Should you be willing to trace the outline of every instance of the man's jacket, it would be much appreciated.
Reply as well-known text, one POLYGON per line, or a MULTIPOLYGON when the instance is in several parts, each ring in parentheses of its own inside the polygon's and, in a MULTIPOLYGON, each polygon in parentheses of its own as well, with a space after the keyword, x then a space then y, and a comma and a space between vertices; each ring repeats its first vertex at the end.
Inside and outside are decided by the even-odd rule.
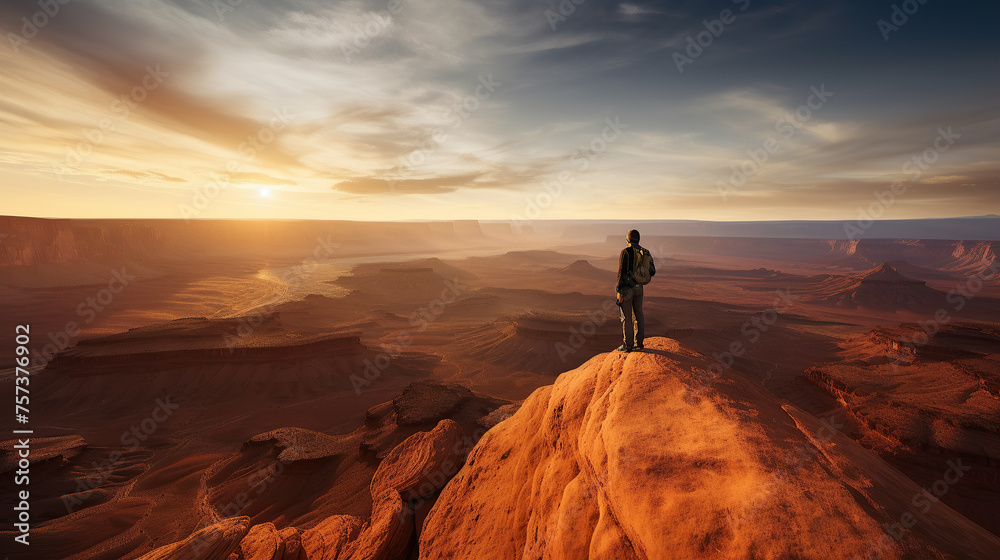
MULTIPOLYGON (((620 263, 617 278, 616 291, 620 293, 622 291, 636 286, 636 282, 632 277, 632 273, 635 264, 636 252, 635 248, 637 245, 630 244, 629 246, 623 249, 620 255, 620 263)), ((650 275, 655 276, 655 268, 651 258, 650 265, 650 275)))

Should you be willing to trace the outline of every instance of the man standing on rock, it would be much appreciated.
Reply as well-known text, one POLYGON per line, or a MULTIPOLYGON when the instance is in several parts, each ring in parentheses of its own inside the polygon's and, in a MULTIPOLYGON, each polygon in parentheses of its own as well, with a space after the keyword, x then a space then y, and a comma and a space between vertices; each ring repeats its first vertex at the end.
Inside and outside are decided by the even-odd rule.
POLYGON ((640 233, 633 229, 627 235, 628 246, 621 251, 616 290, 623 330, 623 344, 616 350, 628 353, 634 349, 642 349, 644 340, 643 285, 648 284, 655 272, 655 268, 649 251, 639 246, 640 233))

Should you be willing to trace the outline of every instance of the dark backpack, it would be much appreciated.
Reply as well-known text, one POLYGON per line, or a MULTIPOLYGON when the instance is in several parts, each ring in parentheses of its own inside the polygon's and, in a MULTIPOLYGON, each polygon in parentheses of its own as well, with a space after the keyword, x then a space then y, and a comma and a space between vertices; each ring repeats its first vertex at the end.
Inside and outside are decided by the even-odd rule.
POLYGON ((633 266, 631 274, 637 285, 644 285, 649 284, 653 275, 652 258, 648 250, 635 244, 634 249, 633 266))

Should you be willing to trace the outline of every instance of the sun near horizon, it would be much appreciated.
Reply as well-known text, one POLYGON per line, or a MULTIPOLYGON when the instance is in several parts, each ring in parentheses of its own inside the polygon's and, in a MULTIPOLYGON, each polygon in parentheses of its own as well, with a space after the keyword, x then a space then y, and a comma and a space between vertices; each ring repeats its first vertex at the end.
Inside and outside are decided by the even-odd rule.
POLYGON ((392 220, 511 219, 531 214, 541 219, 849 220, 881 202, 880 220, 980 215, 1000 207, 1000 142, 995 65, 998 38, 987 26, 998 17, 996 5, 925 3, 914 14, 895 15, 892 5, 857 1, 819 5, 737 0, 703 4, 592 1, 568 8, 487 5, 461 0, 424 4, 403 1, 263 3, 117 2, 96 0, 60 4, 56 15, 36 14, 36 4, 5 3, 0 9, 7 44, 0 48, 0 151, 4 214, 72 218, 236 218, 392 220))

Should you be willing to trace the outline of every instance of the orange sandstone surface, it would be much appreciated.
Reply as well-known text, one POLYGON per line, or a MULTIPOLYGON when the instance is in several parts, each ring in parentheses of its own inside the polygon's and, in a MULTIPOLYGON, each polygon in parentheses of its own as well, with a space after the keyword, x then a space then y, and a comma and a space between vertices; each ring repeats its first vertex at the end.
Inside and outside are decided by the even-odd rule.
POLYGON ((1000 552, 1000 540, 939 502, 927 512, 912 511, 916 524, 897 539, 888 537, 881 526, 898 522, 917 487, 882 460, 813 417, 765 394, 739 375, 709 380, 700 369, 704 359, 670 339, 654 338, 643 353, 600 355, 529 396, 517 413, 485 434, 457 476, 446 486, 422 529, 419 558, 429 560, 452 558, 498 559, 797 558, 909 558, 995 558, 1000 552))

